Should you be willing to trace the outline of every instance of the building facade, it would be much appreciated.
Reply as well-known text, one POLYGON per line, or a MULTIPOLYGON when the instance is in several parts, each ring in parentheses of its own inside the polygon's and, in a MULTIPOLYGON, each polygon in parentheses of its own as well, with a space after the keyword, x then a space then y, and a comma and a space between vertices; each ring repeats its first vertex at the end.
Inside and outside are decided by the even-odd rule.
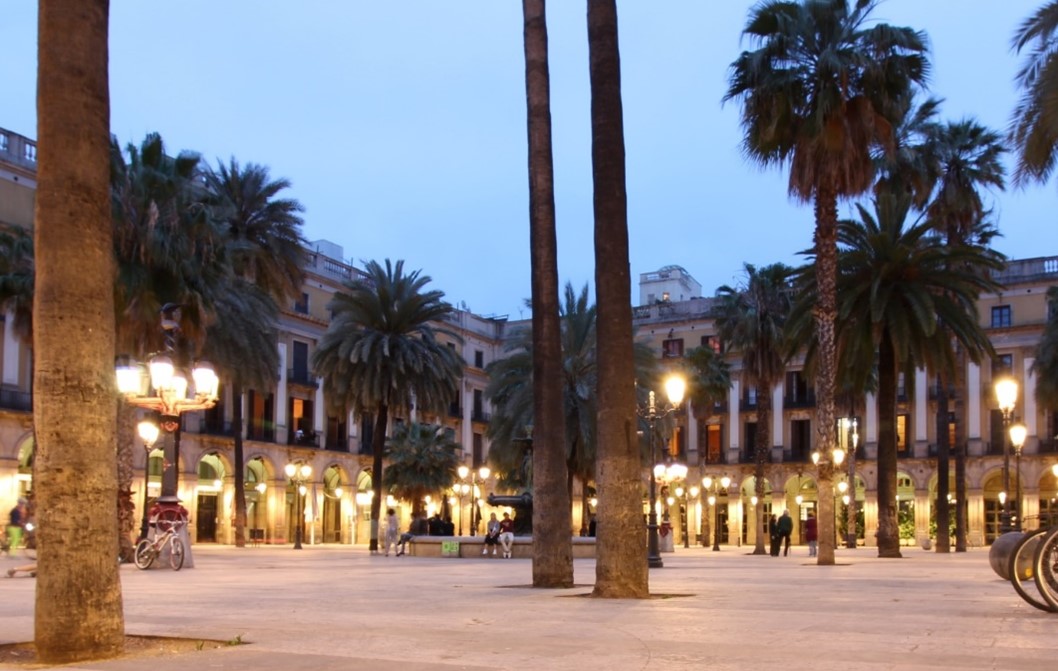
MULTIPOLYGON (((242 396, 243 427, 232 426, 234 396, 222 380, 221 400, 214 409, 182 416, 180 452, 176 461, 179 497, 191 513, 191 537, 196 542, 233 543, 234 479, 232 456, 235 430, 243 435, 248 526, 256 540, 285 544, 294 538, 297 493, 283 471, 287 463, 305 463, 313 468, 305 493, 305 543, 367 544, 370 534, 371 417, 333 414, 309 362, 329 322, 328 301, 360 272, 342 259, 342 247, 321 239, 306 248, 305 281, 300 298, 282 309, 276 345, 280 361, 275 389, 249 390, 242 396)), ((1034 352, 1047 319, 1055 314, 1045 295, 1048 287, 1058 285, 1058 256, 1012 261, 1000 278, 1005 291, 980 297, 979 316, 998 353, 996 361, 965 365, 962 388, 950 389, 952 411, 964 418, 970 544, 985 545, 997 536, 1002 503, 1005 432, 992 387, 996 377, 1009 373, 1020 383, 1015 413, 1025 425, 1028 435, 1020 458, 1011 457, 1012 484, 1020 481, 1021 498, 1012 505, 1029 528, 1058 509, 1058 482, 1049 468, 1058 461, 1056 409, 1040 407, 1035 400, 1034 352)), ((754 468, 757 423, 755 389, 746 389, 739 378, 738 356, 725 352, 733 367, 733 384, 725 402, 701 409, 688 402, 678 414, 667 457, 689 466, 682 482, 663 482, 658 511, 670 520, 677 542, 745 544, 755 543, 754 468), (728 489, 714 488, 712 506, 700 484, 705 477, 733 479, 728 489)), ((772 443, 766 471, 765 516, 788 509, 802 524, 818 500, 812 456, 818 436, 813 385, 795 360, 772 392, 772 443)), ((937 383, 927 370, 900 383, 898 417, 899 466, 898 489, 902 536, 908 544, 925 544, 934 534, 937 431, 953 432, 952 421, 937 421, 937 383)), ((709 314, 713 299, 701 298, 701 286, 679 265, 640 275, 640 303, 633 311, 637 336, 655 351, 664 365, 675 366, 696 346, 725 351, 709 314)), ((445 417, 394 417, 391 421, 434 421, 450 428, 468 467, 475 468, 487 462, 490 409, 484 395, 487 364, 501 357, 518 324, 457 309, 446 326, 460 334, 465 370, 458 393, 445 417)), ((12 507, 16 498, 32 489, 33 432, 30 347, 20 339, 11 314, 6 315, 0 350, 0 506, 12 507)), ((874 545, 877 522, 877 400, 869 395, 862 407, 838 408, 840 441, 855 452, 845 471, 861 544, 874 545)), ((36 149, 34 141, 0 128, 0 227, 32 228, 36 149)), ((159 493, 165 461, 160 449, 136 453, 133 499, 138 509, 159 493)), ((460 501, 451 516, 470 518, 470 501, 460 501)), ((849 509, 838 498, 838 527, 844 530, 849 509)), ((574 528, 585 527, 581 505, 573 504, 574 528)), ((409 507, 393 500, 404 520, 409 507)), ((492 482, 483 484, 480 495, 493 490, 492 482)), ((804 536, 798 523, 794 540, 804 536)))

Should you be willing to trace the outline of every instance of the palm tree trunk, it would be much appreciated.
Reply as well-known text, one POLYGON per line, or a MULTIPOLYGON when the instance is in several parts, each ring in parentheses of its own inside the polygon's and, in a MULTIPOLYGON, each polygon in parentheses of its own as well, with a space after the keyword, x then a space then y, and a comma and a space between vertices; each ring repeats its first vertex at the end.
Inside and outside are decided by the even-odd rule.
POLYGON ((770 426, 772 410, 770 384, 757 384, 757 441, 755 453, 755 494, 757 498, 757 503, 755 507, 756 526, 756 536, 753 554, 758 555, 767 554, 764 541, 765 536, 764 529, 765 467, 771 443, 770 426))
POLYGON ((374 554, 378 552, 379 524, 383 494, 382 480, 384 452, 388 419, 388 405, 380 404, 377 410, 375 425, 372 437, 372 489, 374 494, 371 504, 371 536, 369 542, 369 551, 374 554))
POLYGON ((597 476, 599 491, 595 596, 618 598, 647 598, 649 594, 643 515, 642 465, 636 431, 632 325, 624 145, 616 0, 588 0, 588 29, 591 93, 595 267, 597 318, 597 406, 598 448, 597 476))
POLYGON ((896 386, 898 373, 896 357, 892 341, 888 334, 883 334, 879 347, 878 380, 878 484, 877 488, 878 504, 878 557, 901 558, 899 532, 897 501, 896 386))
POLYGON ((232 422, 233 440, 234 484, 234 542, 236 547, 246 547, 246 536, 245 531, 247 520, 247 514, 245 490, 245 468, 243 434, 243 390, 241 384, 235 384, 233 388, 233 418, 232 422))
POLYGON ((956 353, 956 363, 954 379, 954 388, 960 392, 955 404, 955 437, 954 454, 955 460, 955 518, 956 533, 955 552, 967 552, 967 530, 968 524, 967 513, 966 460, 965 400, 968 393, 965 374, 967 364, 965 350, 960 347, 956 353))
MULTIPOLYGON (((123 561, 133 561, 133 548, 132 535, 136 529, 135 506, 132 495, 133 465, 133 443, 136 435, 134 428, 135 410, 130 406, 123 403, 118 406, 116 435, 117 441, 117 450, 116 459, 118 479, 118 506, 119 516, 118 523, 119 555, 123 561)), ((145 475, 144 486, 147 480, 145 475)))
POLYGON ((935 552, 940 553, 950 553, 950 538, 949 531, 950 519, 948 498, 949 492, 949 465, 950 442, 948 427, 949 423, 948 419, 949 413, 948 381, 946 375, 938 375, 937 428, 937 482, 935 507, 937 527, 935 552))
POLYGON ((38 163, 34 229, 36 260, 34 311, 34 423, 37 440, 34 471, 40 548, 35 604, 35 639, 38 661, 51 665, 117 656, 123 650, 124 624, 115 535, 118 487, 114 450, 117 395, 112 371, 115 347, 113 287, 114 265, 109 179, 108 0, 40 0, 39 7, 38 58, 38 163))
POLYGON ((817 415, 819 438, 818 450, 826 456, 817 467, 818 541, 817 565, 833 565, 835 561, 835 513, 833 483, 833 467, 830 457, 836 445, 835 404, 837 358, 835 337, 837 261, 837 219, 836 196, 831 186, 827 184, 818 188, 815 203, 816 230, 815 234, 816 274, 818 289, 818 302, 813 312, 819 353, 819 363, 816 382, 818 404, 817 415))

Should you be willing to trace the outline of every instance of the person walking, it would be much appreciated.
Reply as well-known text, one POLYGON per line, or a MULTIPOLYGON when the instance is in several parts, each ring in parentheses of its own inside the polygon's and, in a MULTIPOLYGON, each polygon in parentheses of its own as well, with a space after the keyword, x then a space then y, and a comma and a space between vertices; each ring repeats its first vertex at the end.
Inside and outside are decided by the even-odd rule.
POLYGON ((791 536, 793 528, 793 521, 787 508, 782 514, 778 521, 778 530, 780 538, 780 542, 783 547, 783 556, 788 556, 790 545, 791 536))
POLYGON ((499 544, 500 524, 495 513, 491 513, 486 528, 486 533, 484 539, 484 543, 481 555, 487 555, 490 546, 494 557, 497 553, 497 544, 499 544))
POLYGON ((503 549, 503 558, 511 558, 514 534, 514 524, 508 512, 504 512, 503 519, 499 523, 499 539, 503 549))
POLYGON ((385 556, 389 556, 390 548, 396 546, 400 532, 398 519, 393 508, 389 508, 385 519, 384 544, 384 550, 385 556))
POLYGON ((9 554, 15 552, 21 544, 22 536, 28 516, 28 502, 26 498, 19 497, 16 504, 10 511, 9 516, 9 522, 7 528, 7 535, 9 546, 9 554))
POLYGON ((781 539, 778 528, 777 519, 773 513, 770 517, 769 525, 770 539, 770 555, 774 557, 779 556, 781 539))
POLYGON ((809 511, 808 516, 805 522, 805 535, 808 545, 810 557, 817 557, 818 526, 814 511, 809 511))

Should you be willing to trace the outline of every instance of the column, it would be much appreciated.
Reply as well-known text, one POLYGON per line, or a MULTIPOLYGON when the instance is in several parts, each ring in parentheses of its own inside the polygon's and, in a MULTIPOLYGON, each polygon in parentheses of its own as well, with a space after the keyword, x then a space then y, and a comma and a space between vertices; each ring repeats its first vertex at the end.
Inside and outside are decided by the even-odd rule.
POLYGON ((866 452, 867 459, 877 459, 878 427, 878 409, 877 396, 873 393, 868 393, 866 397, 865 404, 866 417, 864 422, 865 426, 861 428, 861 436, 866 452))
POLYGON ((1034 357, 1025 357, 1023 361, 1023 390, 1021 398, 1023 409, 1021 413, 1021 421, 1025 424, 1027 431, 1026 445, 1038 435, 1036 392, 1035 392, 1037 384, 1036 377, 1032 368, 1035 361, 1034 357))
POLYGON ((928 457, 928 428, 930 424, 930 419, 928 409, 928 381, 925 369, 921 368, 916 368, 915 372, 914 427, 915 443, 913 455, 921 458, 928 457))
POLYGON ((779 382, 773 387, 772 394, 772 424, 771 437, 772 459, 773 463, 779 463, 782 459, 782 451, 784 443, 784 405, 783 382, 779 382), (775 451, 778 451, 778 460, 776 457, 775 451))
POLYGON ((19 383, 20 351, 20 344, 14 332, 14 314, 12 310, 8 310, 5 314, 3 338, 2 384, 16 387, 19 383))
POLYGON ((282 442, 286 443, 287 415, 287 347, 285 343, 278 343, 279 371, 279 378, 276 389, 275 398, 276 405, 275 410, 276 437, 284 436, 282 442))
POLYGON ((727 460, 728 464, 732 462, 731 456, 734 455, 734 463, 739 463, 737 458, 740 442, 740 382, 736 380, 732 380, 731 388, 729 392, 728 409, 728 434, 729 452, 727 460))

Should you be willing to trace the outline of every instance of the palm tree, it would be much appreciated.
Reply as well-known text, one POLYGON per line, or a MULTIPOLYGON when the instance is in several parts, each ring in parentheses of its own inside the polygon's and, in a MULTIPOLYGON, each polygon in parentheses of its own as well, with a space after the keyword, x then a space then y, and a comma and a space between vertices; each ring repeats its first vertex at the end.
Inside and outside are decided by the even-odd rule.
POLYGON ((704 346, 688 350, 684 356, 686 370, 688 374, 688 389, 687 394, 698 416, 707 416, 715 403, 726 401, 731 385, 730 368, 723 355, 710 347, 704 346))
POLYGON ((219 296, 214 307, 224 317, 213 322, 207 330, 203 352, 216 367, 219 375, 231 383, 232 395, 233 456, 235 495, 234 541, 237 547, 245 547, 246 508, 245 493, 245 468, 242 431, 243 419, 243 394, 246 389, 266 390, 275 386, 279 367, 276 325, 279 313, 275 300, 256 285, 237 275, 230 280, 229 290, 219 296))
POLYGON ((533 509, 533 585, 537 587, 572 587, 573 577, 569 489, 565 487, 564 444, 562 429, 561 349, 559 316, 557 255, 550 108, 550 90, 545 0, 523 0, 525 70, 529 153, 530 212, 530 236, 534 365, 534 424, 536 432, 532 454, 534 499, 537 503, 533 509))
POLYGON ((0 230, 0 309, 12 316, 14 331, 20 341, 28 345, 32 344, 32 312, 33 306, 34 270, 33 233, 15 225, 0 230))
POLYGON ((378 524, 381 508, 384 447, 390 411, 410 409, 413 403, 422 412, 444 413, 457 391, 464 364, 457 351, 438 338, 443 337, 454 343, 461 342, 460 335, 442 324, 452 312, 451 306, 443 301, 443 291, 423 291, 431 279, 417 271, 405 274, 402 260, 393 264, 387 259, 384 267, 375 261, 366 262, 364 276, 344 283, 344 291, 337 293, 328 305, 333 317, 312 358, 314 372, 323 379, 323 387, 332 405, 374 414, 372 481, 374 496, 371 506, 370 552, 378 551, 378 524))
MULTIPOLYGON (((879 23, 867 26, 875 0, 802 0, 798 1, 766 0, 754 6, 743 34, 760 48, 742 53, 732 65, 726 101, 736 99, 742 103, 743 147, 749 159, 766 166, 790 163, 789 193, 801 200, 815 204, 814 252, 819 293, 814 315, 820 357, 816 383, 821 452, 828 455, 836 444, 835 389, 837 357, 835 339, 838 199, 855 196, 871 188, 874 176, 871 150, 893 150, 893 127, 905 110, 914 87, 925 82, 928 68, 925 35, 910 29, 879 23)), ((834 564, 834 525, 833 468, 828 460, 819 466, 819 564, 834 564)))
POLYGON ((399 498, 412 503, 412 516, 417 517, 422 513, 424 497, 441 491, 451 486, 458 478, 457 470, 460 463, 460 445, 453 440, 449 429, 435 424, 413 422, 398 425, 386 444, 387 464, 384 469, 382 481, 387 491, 399 498))
POLYGON ((61 664, 117 656, 124 648, 124 623, 114 528, 117 512, 118 484, 114 457, 116 391, 112 376, 114 351, 114 263, 107 165, 109 132, 108 39, 108 0, 41 0, 39 8, 38 59, 38 161, 34 232, 36 272, 34 296, 34 423, 37 439, 34 469, 41 551, 35 605, 35 640, 38 659, 45 664, 61 664))
POLYGON ((838 229, 842 250, 839 260, 839 316, 848 340, 859 343, 862 351, 878 349, 878 551, 880 557, 900 557, 896 499, 897 450, 896 445, 896 386, 899 372, 909 375, 917 367, 949 374, 956 362, 955 344, 963 348, 975 363, 992 353, 991 345, 977 321, 975 302, 981 292, 999 289, 987 272, 1003 268, 1002 257, 983 246, 971 243, 943 246, 930 236, 933 227, 924 221, 904 228, 911 201, 908 195, 883 194, 875 199, 876 217, 858 205, 859 221, 842 221, 838 229))
POLYGON ((756 509, 757 530, 754 554, 765 554, 764 535, 765 465, 770 453, 771 399, 772 389, 785 375, 786 358, 784 354, 783 332, 791 307, 791 293, 788 282, 793 270, 784 264, 778 263, 758 269, 750 264, 745 264, 746 282, 737 288, 724 285, 717 290, 718 301, 713 312, 721 341, 741 355, 743 383, 756 389, 757 421, 755 464, 755 491, 758 501, 756 509))
POLYGON ((217 170, 206 170, 205 181, 216 216, 221 222, 226 257, 234 273, 233 288, 252 283, 254 292, 226 292, 220 299, 224 318, 211 325, 205 346, 218 353, 212 357, 233 384, 233 446, 235 505, 234 527, 236 547, 245 547, 246 511, 242 403, 247 388, 263 390, 274 386, 279 365, 274 326, 279 304, 284 304, 297 297, 303 282, 304 239, 301 233, 302 220, 298 213, 304 210, 298 201, 277 196, 291 185, 286 179, 271 181, 267 167, 251 163, 243 167, 232 157, 228 165, 218 164, 217 170), (218 339, 223 342, 216 349, 211 341, 218 339))
POLYGON ((1050 315, 1035 354, 1033 369, 1037 376, 1036 397, 1040 404, 1052 408, 1058 408, 1058 287, 1050 287, 1047 294, 1050 315))
MULTIPOLYGON (((202 344, 207 326, 216 315, 213 307, 231 275, 217 222, 200 186, 199 155, 185 150, 175 157, 168 156, 161 136, 151 132, 139 146, 128 144, 127 160, 115 138, 111 140, 110 161, 111 196, 117 276, 113 289, 120 311, 116 316, 118 353, 131 354, 141 359, 166 347, 158 321, 162 307, 168 303, 181 305, 179 355, 186 358, 193 354, 194 345, 202 344)), ((136 409, 122 403, 118 419, 118 457, 119 481, 123 504, 119 509, 122 555, 131 555, 130 531, 135 527, 131 497, 132 457, 136 440, 133 429, 136 409)), ((171 449, 166 445, 166 459, 179 468, 180 430, 171 436, 171 449)))
MULTIPOLYGON (((1006 152, 999 134, 969 119, 933 125, 926 139, 929 155, 935 165, 936 187, 926 209, 929 224, 951 245, 967 242, 987 246, 998 232, 985 221, 988 213, 980 194, 981 187, 1003 190, 1005 186, 1002 156, 1006 152)), ((967 509, 964 405, 955 404, 956 551, 966 552, 967 509)), ((936 552, 947 553, 950 549, 948 491, 949 433, 945 430, 938 433, 938 483, 936 495, 937 525, 936 552)), ((938 426, 947 426, 949 414, 949 383, 957 389, 965 389, 965 354, 960 351, 952 375, 939 377, 938 409, 938 426)))
POLYGON ((1013 146, 1017 161, 1014 176, 1014 184, 1021 186, 1033 181, 1046 182, 1053 172, 1058 144, 1058 40, 1055 35, 1058 24, 1058 2, 1051 0, 1042 6, 1017 29, 1013 41, 1013 47, 1019 53, 1027 47, 1030 51, 1014 80, 1021 92, 1021 96, 1015 108, 1009 131, 1009 138, 1013 146))
MULTIPOLYGON (((577 293, 569 282, 564 289, 561 317, 561 369, 559 375, 563 413, 559 421, 563 434, 567 499, 572 496, 574 480, 581 482, 582 510, 586 512, 589 486, 595 475, 597 455, 596 402, 597 369, 596 307, 590 304, 587 284, 577 293)), ((535 453, 536 435, 532 412, 534 348, 529 332, 522 331, 514 335, 504 357, 488 365, 489 384, 484 391, 494 410, 488 432, 492 443, 489 456, 495 472, 506 482, 521 484, 530 482, 535 471, 522 475, 520 471, 523 461, 526 427, 533 427, 532 438, 535 453)), ((653 380, 656 358, 652 350, 645 344, 634 343, 635 379, 645 381, 653 380)))
POLYGON ((616 0, 592 0, 588 5, 589 66, 591 98, 596 303, 598 307, 597 320, 597 422, 600 451, 599 492, 596 579, 594 595, 615 598, 646 598, 649 594, 647 565, 645 561, 640 452, 636 434, 633 346, 623 127, 616 0))

